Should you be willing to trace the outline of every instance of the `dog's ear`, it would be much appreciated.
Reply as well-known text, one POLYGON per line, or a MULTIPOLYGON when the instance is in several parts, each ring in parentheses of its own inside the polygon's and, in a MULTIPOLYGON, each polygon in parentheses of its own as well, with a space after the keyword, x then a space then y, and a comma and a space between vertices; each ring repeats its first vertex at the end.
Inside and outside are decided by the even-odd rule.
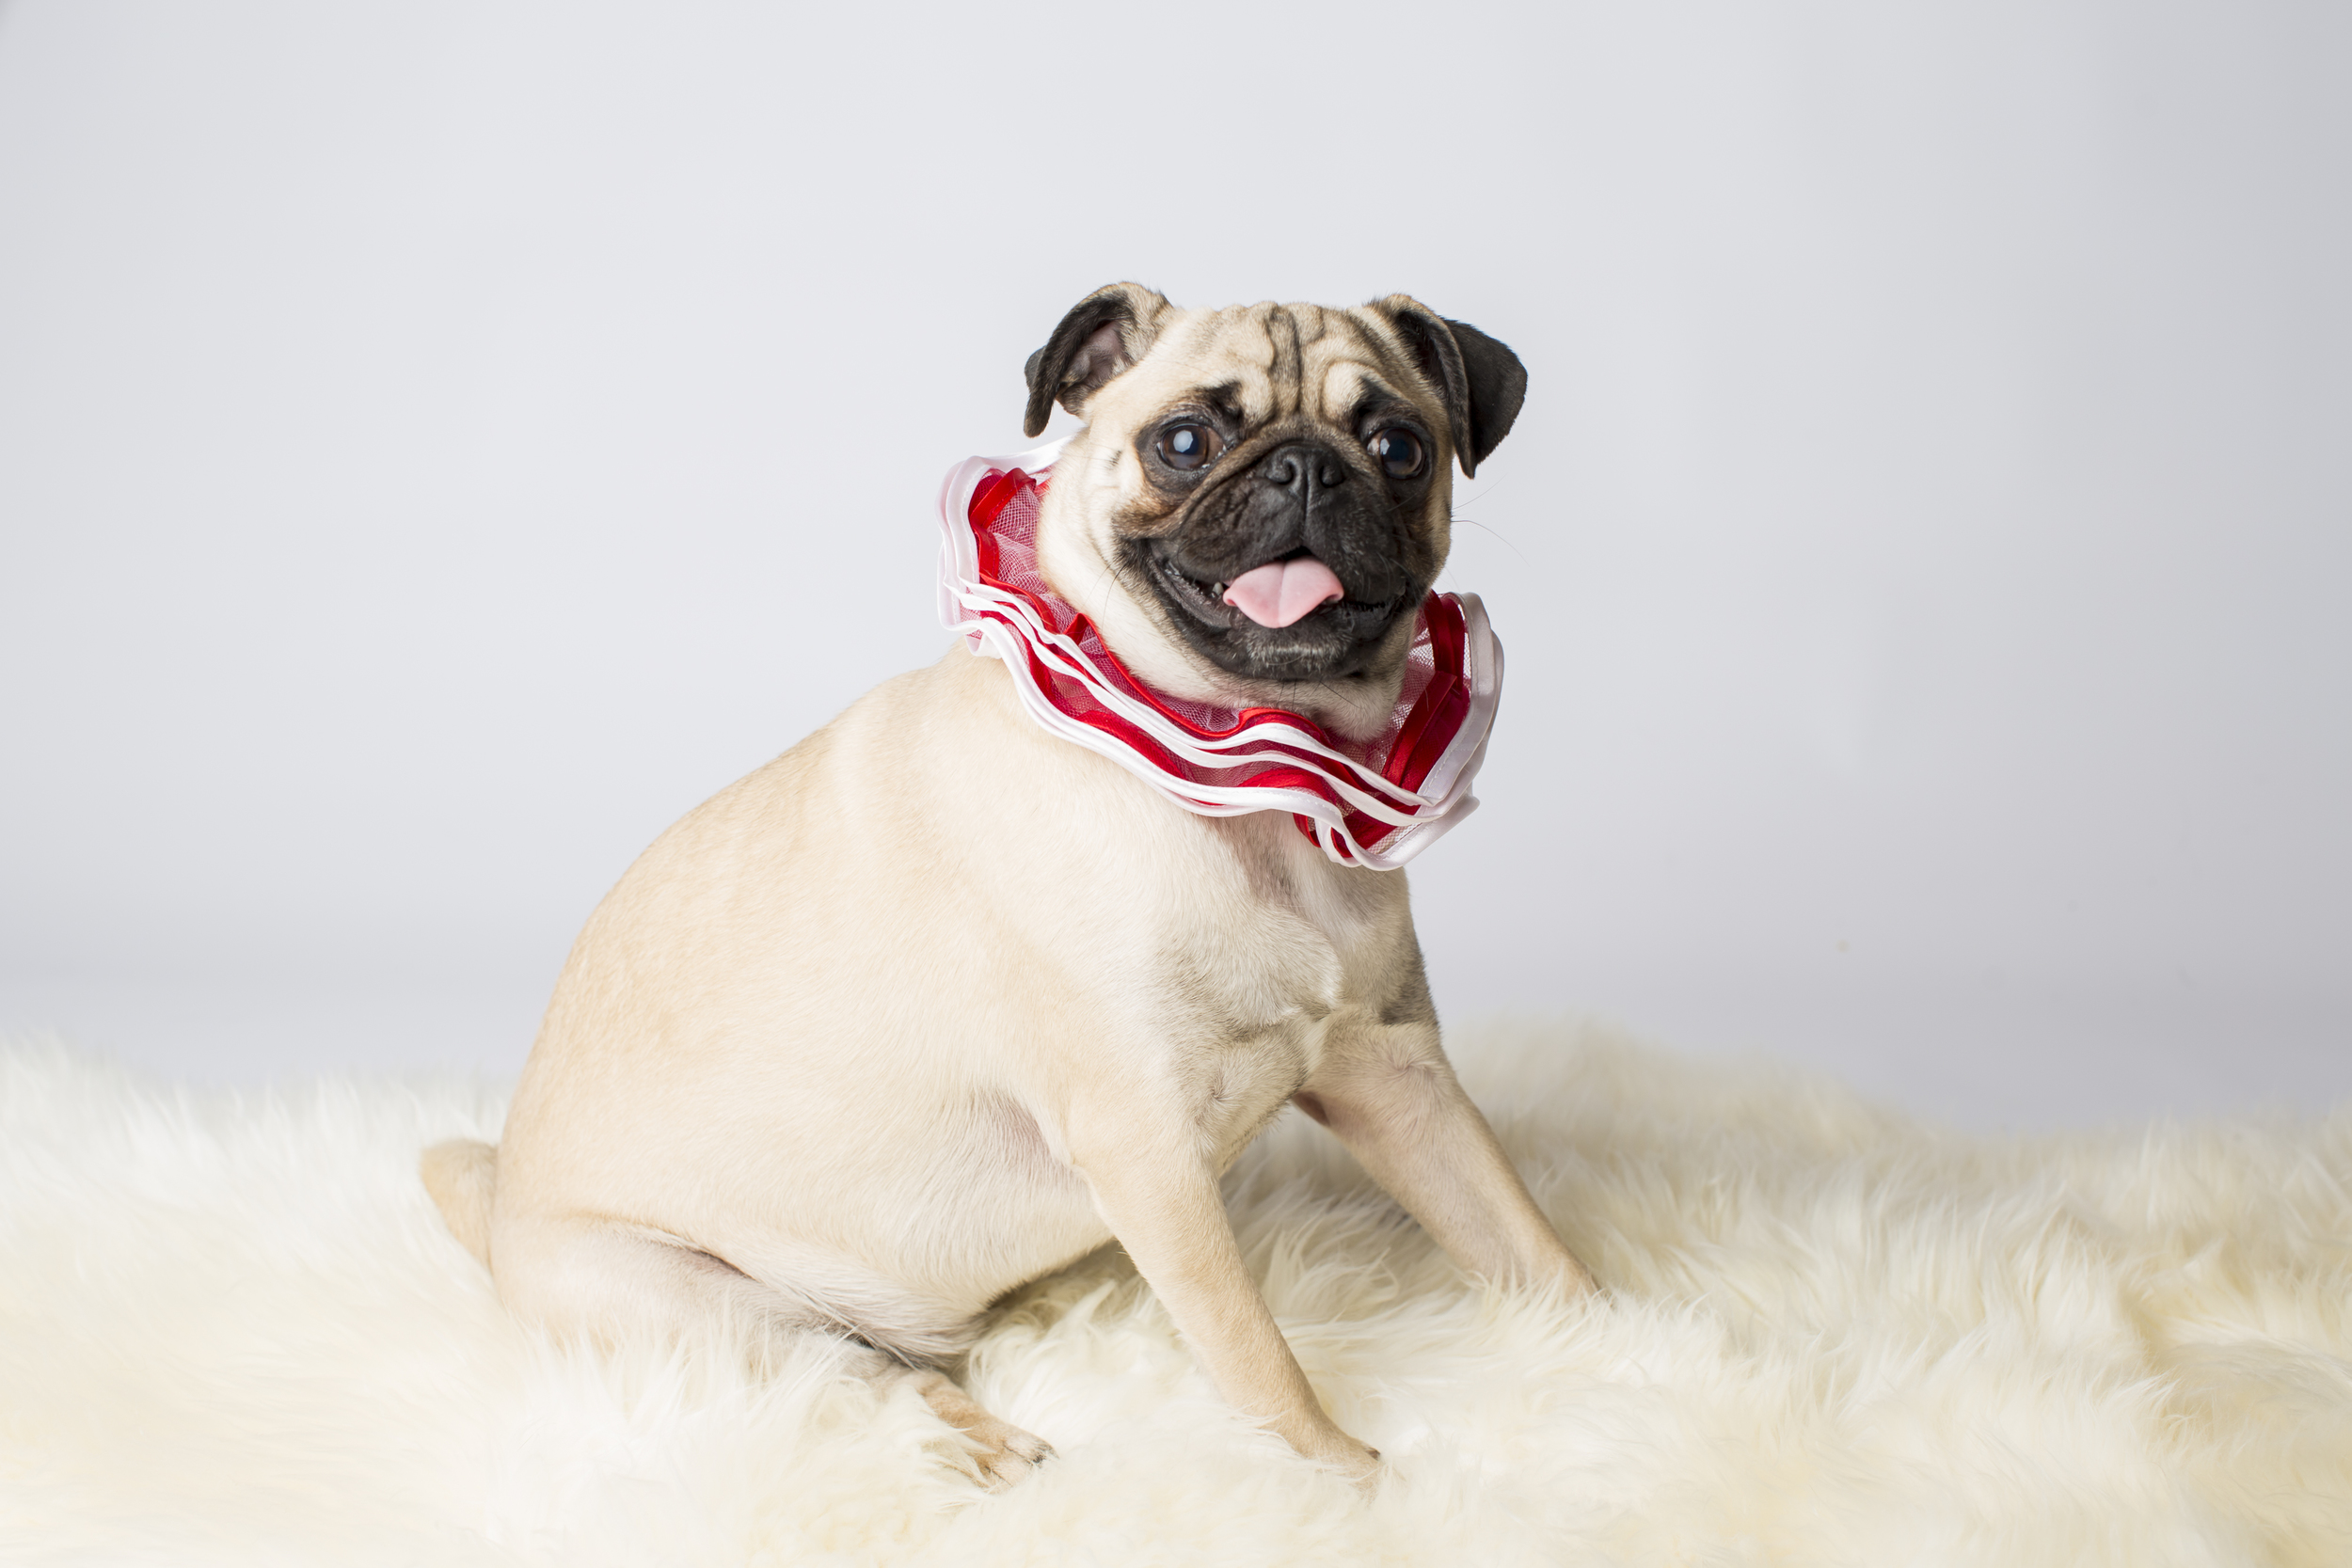
POLYGON ((1093 391, 1146 355, 1158 333, 1161 316, 1172 308, 1161 294, 1138 284, 1125 282, 1105 286, 1086 296, 1063 317, 1044 346, 1032 355, 1025 365, 1028 394, 1024 427, 1025 436, 1033 438, 1043 431, 1055 401, 1073 414, 1080 414, 1093 391))
POLYGON ((1372 302, 1371 309, 1390 324, 1444 401, 1458 461, 1466 477, 1498 446, 1512 427, 1523 402, 1527 380, 1524 366, 1506 345, 1467 324, 1445 319, 1401 293, 1372 302))

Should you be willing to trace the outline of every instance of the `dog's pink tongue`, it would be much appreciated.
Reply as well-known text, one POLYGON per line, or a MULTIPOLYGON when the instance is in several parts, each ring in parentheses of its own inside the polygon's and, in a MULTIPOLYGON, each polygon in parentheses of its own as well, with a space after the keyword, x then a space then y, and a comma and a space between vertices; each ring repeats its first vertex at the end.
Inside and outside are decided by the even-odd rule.
POLYGON ((1228 586, 1224 600, 1262 626, 1279 628, 1290 626, 1322 605, 1344 598, 1344 590, 1334 573, 1312 555, 1269 563, 1235 578, 1228 586))

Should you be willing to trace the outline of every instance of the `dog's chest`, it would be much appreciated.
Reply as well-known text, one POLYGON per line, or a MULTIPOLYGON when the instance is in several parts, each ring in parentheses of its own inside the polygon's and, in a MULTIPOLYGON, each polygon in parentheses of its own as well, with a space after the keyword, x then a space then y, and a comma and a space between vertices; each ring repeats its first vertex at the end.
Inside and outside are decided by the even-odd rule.
POLYGON ((1335 1021, 1359 1010, 1376 1011, 1403 934, 1402 887, 1385 873, 1345 872, 1331 864, 1281 816, 1260 815, 1202 822, 1224 863, 1174 905, 1157 974, 1155 1006, 1171 1069, 1197 1123, 1231 1158, 1315 1070, 1327 1033, 1335 1021))

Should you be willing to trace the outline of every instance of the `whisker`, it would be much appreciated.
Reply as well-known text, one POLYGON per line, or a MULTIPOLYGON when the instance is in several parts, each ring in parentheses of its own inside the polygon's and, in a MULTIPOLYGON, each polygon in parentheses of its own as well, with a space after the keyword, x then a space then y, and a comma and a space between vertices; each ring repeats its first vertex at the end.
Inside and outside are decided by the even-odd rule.
POLYGON ((1462 504, 1470 506, 1473 506, 1501 488, 1508 482, 1506 477, 1499 477, 1486 483, 1473 495, 1467 498, 1462 504))
POLYGON ((1454 523, 1480 529, 1512 550, 1527 565, 1534 567, 1535 563, 1506 536, 1486 525, 1470 518, 1456 516, 1454 523))

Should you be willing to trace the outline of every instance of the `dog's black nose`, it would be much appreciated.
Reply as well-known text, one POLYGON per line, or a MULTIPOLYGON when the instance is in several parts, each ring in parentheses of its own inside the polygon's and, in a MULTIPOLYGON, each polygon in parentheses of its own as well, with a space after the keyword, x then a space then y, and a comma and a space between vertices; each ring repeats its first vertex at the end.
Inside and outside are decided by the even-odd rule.
POLYGON ((1311 488, 1330 489, 1344 483, 1350 475, 1347 467, 1329 451, 1311 443, 1292 443, 1276 449, 1260 463, 1260 477, 1274 487, 1304 496, 1311 488))

